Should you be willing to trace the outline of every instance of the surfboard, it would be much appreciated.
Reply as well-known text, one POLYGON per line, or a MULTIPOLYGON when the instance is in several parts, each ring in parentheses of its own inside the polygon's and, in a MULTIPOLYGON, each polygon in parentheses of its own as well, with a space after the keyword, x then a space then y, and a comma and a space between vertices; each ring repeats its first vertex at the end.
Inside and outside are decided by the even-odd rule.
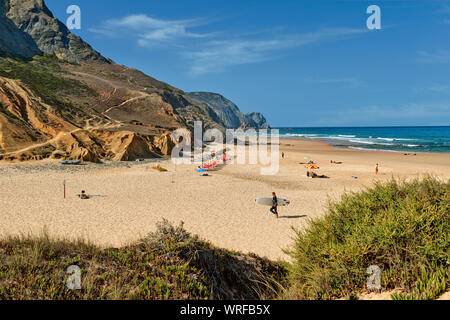
MULTIPOLYGON (((271 197, 262 197, 257 199, 256 198, 256 203, 261 205, 268 206, 272 206, 273 204, 272 200, 274 199, 271 197)), ((285 199, 281 198, 278 198, 278 206, 287 206, 290 204, 290 200, 285 199)))
POLYGON ((81 160, 63 160, 59 162, 61 163, 59 164, 66 165, 79 165, 81 164, 81 160))

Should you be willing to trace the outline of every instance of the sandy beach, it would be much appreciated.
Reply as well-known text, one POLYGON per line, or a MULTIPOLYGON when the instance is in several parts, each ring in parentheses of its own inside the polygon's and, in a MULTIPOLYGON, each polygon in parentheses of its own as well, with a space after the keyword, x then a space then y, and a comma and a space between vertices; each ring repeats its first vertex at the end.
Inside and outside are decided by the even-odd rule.
POLYGON ((251 252, 274 259, 288 259, 283 250, 291 245, 294 234, 291 228, 305 228, 308 220, 319 217, 325 213, 328 198, 337 199, 346 191, 356 191, 371 185, 375 180, 385 181, 392 177, 411 178, 431 174, 444 179, 450 179, 450 154, 421 154, 406 156, 402 153, 354 150, 333 147, 323 142, 285 139, 280 143, 280 151, 285 152, 287 158, 280 160, 280 172, 274 176, 260 176, 259 165, 232 165, 226 166, 206 177, 199 176, 194 165, 175 165, 169 160, 159 162, 169 172, 163 173, 151 169, 154 163, 133 164, 129 167, 125 164, 109 166, 89 165, 79 168, 63 168, 56 162, 0 163, 0 235, 38 234, 45 230, 51 236, 69 238, 83 238, 106 247, 118 247, 139 239, 155 229, 155 223, 165 218, 174 223, 184 221, 186 229, 220 247, 247 252, 251 252), (291 200, 291 205, 280 209, 280 219, 275 219, 269 212, 269 208, 256 205, 255 199, 262 196, 270 196, 272 191, 276 191, 279 197, 291 200), (310 179, 305 177, 306 169, 299 162, 305 162, 305 156, 310 156, 320 167, 319 174, 327 175, 330 179, 310 179), (75 196, 85 189, 89 195, 102 195, 83 202, 75 196), (63 197, 63 180, 67 181, 67 199, 63 197), (376 177, 374 168, 377 162, 380 166, 380 174, 376 177), (343 164, 330 164, 331 159, 343 164))

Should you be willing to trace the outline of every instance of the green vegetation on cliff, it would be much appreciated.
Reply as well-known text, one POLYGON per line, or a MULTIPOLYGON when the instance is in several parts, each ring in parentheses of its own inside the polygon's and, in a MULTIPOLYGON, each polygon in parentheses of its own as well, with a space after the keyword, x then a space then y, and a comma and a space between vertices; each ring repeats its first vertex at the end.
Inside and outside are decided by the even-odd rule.
POLYGON ((62 97, 70 95, 76 92, 78 93, 83 92, 86 94, 94 94, 94 92, 80 82, 62 77, 63 71, 60 65, 62 63, 68 63, 60 60, 54 56, 46 53, 42 56, 35 56, 31 61, 0 57, 0 75, 12 79, 18 79, 29 86, 47 100, 58 105, 63 104, 67 104, 62 97))

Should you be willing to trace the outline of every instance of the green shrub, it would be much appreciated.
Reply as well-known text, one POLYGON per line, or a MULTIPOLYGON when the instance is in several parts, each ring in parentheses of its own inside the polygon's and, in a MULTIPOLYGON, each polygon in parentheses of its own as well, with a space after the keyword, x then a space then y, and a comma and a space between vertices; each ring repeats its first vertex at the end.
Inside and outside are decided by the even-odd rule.
POLYGON ((62 69, 60 64, 64 64, 56 56, 45 54, 42 56, 36 56, 30 61, 7 58, 0 58, 0 75, 13 79, 19 79, 30 87, 40 95, 48 102, 62 108, 73 109, 77 107, 69 103, 61 97, 66 97, 75 94, 95 95, 94 91, 79 81, 63 77, 67 72, 62 69))
POLYGON ((377 184, 372 188, 359 193, 346 194, 339 203, 330 203, 328 213, 325 217, 310 222, 310 227, 303 231, 296 231, 296 239, 294 248, 287 251, 294 260, 289 269, 290 273, 289 279, 291 286, 289 293, 292 297, 305 299, 329 299, 353 296, 365 289, 367 278, 366 269, 374 264, 382 269, 381 285, 383 289, 401 289, 403 293, 394 295, 394 299, 435 299, 450 288, 450 181, 442 182, 430 176, 422 180, 415 180, 411 182, 400 182, 393 180, 384 185, 377 184))

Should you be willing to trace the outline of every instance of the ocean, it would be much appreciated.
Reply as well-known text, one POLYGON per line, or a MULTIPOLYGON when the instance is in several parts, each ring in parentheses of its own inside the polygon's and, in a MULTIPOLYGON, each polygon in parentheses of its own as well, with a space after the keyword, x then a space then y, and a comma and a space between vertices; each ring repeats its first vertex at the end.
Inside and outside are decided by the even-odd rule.
POLYGON ((338 127, 334 128, 330 127, 324 128, 274 128, 280 130, 280 138, 318 139, 329 143, 335 146, 355 149, 370 150, 378 150, 409 153, 450 153, 450 126, 445 126, 433 127, 338 127))

